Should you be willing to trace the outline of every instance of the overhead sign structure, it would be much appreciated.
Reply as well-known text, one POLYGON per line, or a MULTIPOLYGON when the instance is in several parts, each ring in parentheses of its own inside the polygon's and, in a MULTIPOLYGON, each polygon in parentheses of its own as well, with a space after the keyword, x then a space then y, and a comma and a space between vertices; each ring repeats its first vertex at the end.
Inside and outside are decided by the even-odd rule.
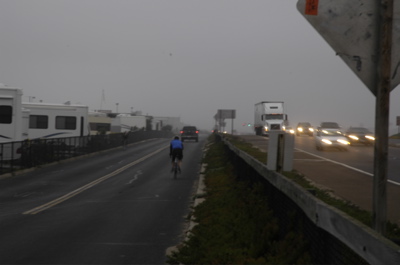
POLYGON ((226 125, 227 124, 223 121, 226 119, 232 119, 232 135, 233 133, 233 121, 236 117, 236 110, 232 109, 219 109, 215 115, 214 116, 215 121, 219 123, 219 126, 225 127, 226 125))
MULTIPOLYGON (((376 96, 376 88, 377 50, 377 42, 379 31, 379 26, 377 22, 380 8, 377 8, 377 0, 299 0, 297 4, 297 8, 306 19, 319 33, 328 43, 342 59, 370 90, 376 96)), ((391 91, 400 83, 400 1, 395 1, 393 20, 391 74, 391 91)))
POLYGON ((219 109, 217 115, 218 118, 221 119, 235 119, 236 114, 236 110, 232 109, 233 110, 227 109, 219 109))

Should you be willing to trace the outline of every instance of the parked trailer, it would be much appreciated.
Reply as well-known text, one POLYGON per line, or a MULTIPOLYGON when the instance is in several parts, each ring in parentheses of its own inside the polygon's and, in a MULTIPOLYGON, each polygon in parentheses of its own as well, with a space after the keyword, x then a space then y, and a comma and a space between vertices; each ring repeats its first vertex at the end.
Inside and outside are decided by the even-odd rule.
POLYGON ((0 143, 10 142, 15 141, 20 141, 28 137, 28 111, 22 108, 22 90, 18 88, 5 87, 3 84, 0 84, 0 143))
POLYGON ((146 130, 146 126, 147 118, 146 116, 134 116, 127 114, 119 114, 114 118, 112 119, 111 126, 111 132, 116 133, 126 132, 129 131, 146 130))
POLYGON ((21 144, 23 140, 47 139, 84 136, 89 135, 88 120, 88 107, 83 105, 58 104, 22 102, 23 93, 21 89, 8 87, 0 84, 0 144, 2 144, 0 152, 3 161, 19 159, 22 147, 21 144), (20 144, 5 144, 17 142, 20 144))
POLYGON ((39 103, 22 103, 23 108, 29 110, 29 118, 28 135, 30 139, 43 138, 58 138, 71 137, 84 136, 89 134, 88 121, 88 106, 82 105, 61 104, 39 103))
POLYGON ((112 118, 107 115, 107 113, 97 112, 89 112, 89 117, 88 115, 90 130, 90 135, 109 134, 110 134, 111 130, 111 124, 112 118))
POLYGON ((18 88, 7 87, 0 83, 0 154, 2 161, 16 159, 19 157, 18 151, 21 147, 21 144, 2 144, 4 143, 8 143, 16 141, 22 141, 28 137, 28 127, 29 111, 22 108, 22 90, 18 88))

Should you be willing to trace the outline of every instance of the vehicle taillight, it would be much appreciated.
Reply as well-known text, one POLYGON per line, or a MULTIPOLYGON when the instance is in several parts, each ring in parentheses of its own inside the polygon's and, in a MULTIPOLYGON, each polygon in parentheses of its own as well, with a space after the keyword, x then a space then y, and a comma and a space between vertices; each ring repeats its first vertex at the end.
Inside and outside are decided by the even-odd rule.
POLYGON ((180 131, 181 135, 183 132, 184 131, 180 131))
POLYGON ((196 134, 200 133, 198 132, 200 131, 196 131, 196 134))

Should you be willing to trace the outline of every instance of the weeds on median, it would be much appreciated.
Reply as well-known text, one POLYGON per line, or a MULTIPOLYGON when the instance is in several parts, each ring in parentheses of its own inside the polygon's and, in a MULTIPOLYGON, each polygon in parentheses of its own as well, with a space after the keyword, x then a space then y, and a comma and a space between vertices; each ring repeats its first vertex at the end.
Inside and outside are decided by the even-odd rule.
MULTIPOLYGON (((297 233, 295 228, 286 234, 279 233, 280 229, 278 221, 274 216, 268 205, 265 187, 259 183, 251 183, 244 178, 236 177, 233 171, 233 166, 230 162, 226 153, 226 148, 222 142, 214 142, 211 135, 209 148, 204 158, 204 163, 208 165, 205 170, 206 200, 194 208, 193 216, 198 224, 193 228, 189 237, 180 247, 178 251, 171 254, 168 258, 168 264, 296 264, 310 264, 307 242, 302 234, 297 233)), ((292 226, 300 225, 295 220, 291 220, 292 226)))

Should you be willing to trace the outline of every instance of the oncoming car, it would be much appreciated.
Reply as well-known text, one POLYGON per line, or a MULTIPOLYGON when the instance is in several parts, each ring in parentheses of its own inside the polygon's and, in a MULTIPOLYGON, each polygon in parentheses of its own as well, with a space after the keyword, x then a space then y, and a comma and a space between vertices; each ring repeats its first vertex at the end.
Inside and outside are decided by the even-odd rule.
POLYGON ((286 127, 286 132, 290 134, 295 134, 295 130, 291 127, 286 127))
POLYGON ((367 129, 363 127, 350 127, 345 134, 351 144, 356 144, 373 145, 375 140, 374 134, 372 133, 367 129))
POLYGON ((318 150, 333 149, 338 149, 340 150, 347 151, 350 144, 350 143, 346 137, 344 136, 342 132, 336 129, 321 128, 321 129, 316 132, 315 137, 316 149, 318 150))
POLYGON ((313 128, 309 122, 299 122, 296 128, 296 136, 301 136, 299 135, 305 134, 311 136, 313 136, 314 129, 313 128))

